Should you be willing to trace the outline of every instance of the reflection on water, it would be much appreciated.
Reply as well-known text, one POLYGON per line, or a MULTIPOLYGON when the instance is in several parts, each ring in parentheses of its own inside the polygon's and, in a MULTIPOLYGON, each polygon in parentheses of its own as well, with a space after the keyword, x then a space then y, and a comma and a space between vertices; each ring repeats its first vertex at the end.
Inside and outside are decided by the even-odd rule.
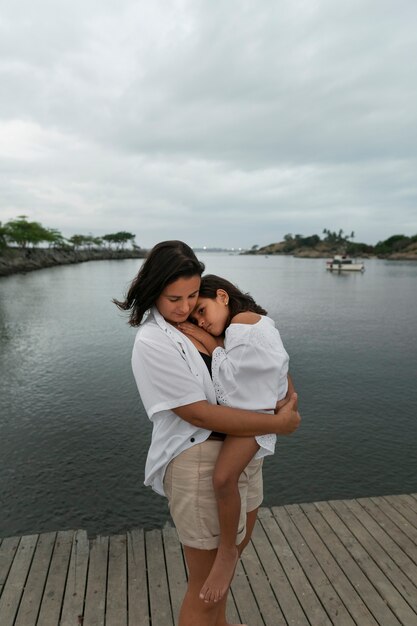
MULTIPOLYGON (((140 264, 137 260, 95 262, 49 269, 0 279, 0 536, 62 528, 85 528, 90 532, 113 532, 136 526, 161 526, 168 516, 165 500, 142 486, 143 468, 151 429, 139 399, 130 368, 130 354, 135 332, 111 303, 111 297, 121 296, 140 264)), ((324 261, 274 257, 248 257, 200 254, 209 272, 224 275, 254 296, 277 322, 291 359, 290 366, 299 394, 303 423, 297 434, 279 441, 276 455, 265 462, 265 501, 267 505, 343 497, 416 491, 417 483, 415 460, 417 456, 417 364, 417 264, 367 261, 365 274, 337 274, 325 272, 324 261)))

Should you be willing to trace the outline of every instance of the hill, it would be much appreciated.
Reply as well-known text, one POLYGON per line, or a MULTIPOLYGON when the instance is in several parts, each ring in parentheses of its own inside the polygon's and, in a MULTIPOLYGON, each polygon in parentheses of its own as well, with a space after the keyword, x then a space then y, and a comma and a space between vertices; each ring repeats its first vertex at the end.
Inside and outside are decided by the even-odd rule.
POLYGON ((417 235, 410 237, 402 235, 394 235, 387 239, 379 242, 374 246, 369 244, 350 241, 354 234, 345 237, 342 230, 337 233, 325 230, 326 236, 323 240, 317 235, 312 235, 305 237, 301 235, 285 235, 284 240, 261 247, 255 246, 244 254, 269 255, 281 254, 294 256, 300 258, 328 258, 338 254, 345 254, 364 258, 375 257, 393 260, 417 260, 417 235))

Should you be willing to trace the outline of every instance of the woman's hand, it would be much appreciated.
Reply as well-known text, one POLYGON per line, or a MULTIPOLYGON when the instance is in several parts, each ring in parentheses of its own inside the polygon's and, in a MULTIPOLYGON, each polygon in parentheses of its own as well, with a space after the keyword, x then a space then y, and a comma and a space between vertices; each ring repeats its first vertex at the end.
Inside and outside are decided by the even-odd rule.
POLYGON ((274 412, 279 420, 279 430, 273 431, 277 434, 284 435, 288 435, 294 432, 299 426, 301 421, 301 417, 298 411, 298 397, 296 393, 292 393, 289 398, 285 398, 277 403, 276 407, 274 412))
POLYGON ((194 324, 187 322, 182 323, 178 324, 178 329, 186 335, 190 337, 195 339, 204 346, 210 355, 211 355, 215 348, 221 344, 218 339, 203 329, 199 327, 194 324))

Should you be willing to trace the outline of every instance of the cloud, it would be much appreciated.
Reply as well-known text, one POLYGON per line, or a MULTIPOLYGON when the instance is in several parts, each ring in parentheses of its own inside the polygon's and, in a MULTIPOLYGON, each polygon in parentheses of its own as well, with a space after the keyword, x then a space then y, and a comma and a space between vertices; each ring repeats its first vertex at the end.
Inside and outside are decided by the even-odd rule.
POLYGON ((320 0, 314 3, 298 0, 277 3, 267 0, 215 3, 204 0, 107 1, 8 2, 0 20, 0 77, 4 93, 0 105, 0 214, 3 221, 23 213, 67 234, 86 231, 98 234, 121 228, 137 233, 137 242, 146 246, 173 236, 189 240, 194 245, 248 246, 281 239, 285 233, 320 234, 323 228, 354 230, 358 239, 372 243, 396 232, 417 233, 416 200, 416 93, 417 47, 414 29, 417 8, 413 0, 370 2, 320 0))

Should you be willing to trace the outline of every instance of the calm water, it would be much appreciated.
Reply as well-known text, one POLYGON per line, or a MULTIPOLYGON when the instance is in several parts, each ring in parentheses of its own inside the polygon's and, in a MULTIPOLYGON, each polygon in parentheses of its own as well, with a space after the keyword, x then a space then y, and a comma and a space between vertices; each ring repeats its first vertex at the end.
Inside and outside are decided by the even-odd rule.
MULTIPOLYGON (((138 269, 138 260, 104 261, 50 269, 0 279, 0 536, 68 528, 86 528, 90 533, 115 532, 136 526, 161 527, 168 516, 165 500, 143 486, 143 467, 151 432, 130 371, 130 354, 135 332, 111 303, 112 296, 120 297, 138 269)), ((290 367, 299 395, 303 424, 294 436, 280 439, 276 455, 265 462, 266 505, 417 491, 417 263, 367 261, 365 274, 333 275, 324 270, 324 261, 274 257, 247 257, 201 254, 209 272, 225 275, 261 302, 277 322, 290 357, 290 367)))

